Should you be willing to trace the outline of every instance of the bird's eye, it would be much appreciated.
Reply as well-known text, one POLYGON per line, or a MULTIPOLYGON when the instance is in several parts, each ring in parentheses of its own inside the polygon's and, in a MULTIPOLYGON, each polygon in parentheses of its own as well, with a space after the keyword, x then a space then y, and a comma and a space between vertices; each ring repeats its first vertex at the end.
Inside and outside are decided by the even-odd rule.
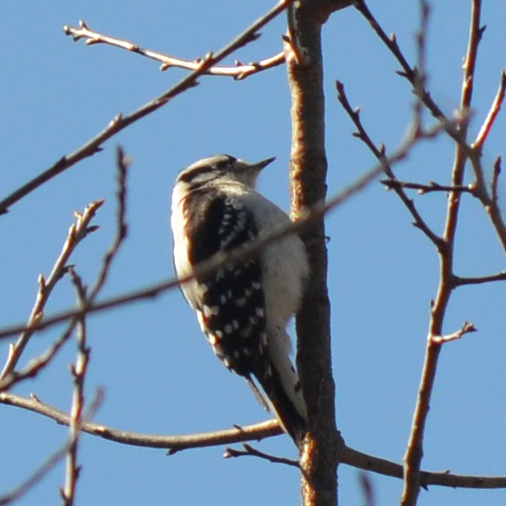
POLYGON ((225 171, 230 170, 233 166, 236 160, 237 159, 231 156, 228 156, 228 157, 219 161, 218 161, 214 164, 214 168, 219 170, 221 171, 225 171))
POLYGON ((216 169, 222 171, 224 171, 230 168, 231 164, 231 162, 227 160, 222 161, 218 162, 214 165, 215 170, 216 169))

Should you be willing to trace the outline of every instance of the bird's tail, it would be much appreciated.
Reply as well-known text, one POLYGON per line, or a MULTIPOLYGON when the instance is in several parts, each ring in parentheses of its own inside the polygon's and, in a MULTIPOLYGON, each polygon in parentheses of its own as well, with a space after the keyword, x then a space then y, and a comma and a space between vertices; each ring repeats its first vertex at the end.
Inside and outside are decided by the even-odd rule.
MULTIPOLYGON (((293 365, 287 354, 271 354, 268 361, 263 361, 255 368, 254 375, 261 386, 268 400, 263 402, 278 419, 283 429, 294 441, 298 448, 307 430, 307 411, 305 402, 302 396, 300 381, 293 365)), ((253 386, 253 391, 257 387, 253 386)))

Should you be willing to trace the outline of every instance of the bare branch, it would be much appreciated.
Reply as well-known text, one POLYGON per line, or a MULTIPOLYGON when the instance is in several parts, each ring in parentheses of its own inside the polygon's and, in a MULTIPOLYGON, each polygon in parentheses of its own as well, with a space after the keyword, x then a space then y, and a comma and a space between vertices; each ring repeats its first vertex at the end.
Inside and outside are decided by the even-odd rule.
POLYGON ((475 72, 477 60, 478 49, 484 30, 484 28, 480 26, 481 8, 481 0, 472 0, 471 21, 467 51, 463 66, 464 73, 462 87, 461 106, 461 110, 465 112, 469 110, 471 106, 472 97, 474 89, 475 76, 475 72))
MULTIPOLYGON (((0 496, 0 506, 10 504, 18 500, 37 484, 64 458, 67 453, 69 448, 73 443, 73 439, 70 439, 64 443, 61 448, 47 458, 37 470, 10 492, 0 496)), ((103 395, 101 391, 97 391, 93 400, 86 413, 86 417, 92 417, 99 407, 102 401, 103 395)), ((1 398, 4 394, 0 394, 1 398)), ((33 402, 39 402, 34 400, 33 402)))
POLYGON ((506 224, 499 205, 497 193, 497 188, 499 177, 501 170, 501 157, 497 158, 494 164, 490 186, 490 191, 487 187, 485 177, 485 173, 482 162, 481 150, 473 150, 470 156, 471 165, 475 178, 474 190, 473 195, 479 199, 490 220, 497 235, 503 250, 506 254, 506 224))
POLYGON ((91 202, 85 209, 82 214, 75 212, 76 222, 70 226, 67 238, 48 278, 46 280, 41 274, 38 281, 39 287, 35 303, 25 328, 15 344, 11 345, 7 360, 0 375, 0 380, 4 379, 7 375, 13 372, 21 356, 33 333, 32 327, 42 320, 44 307, 53 289, 68 270, 67 264, 71 255, 81 241, 90 233, 96 230, 99 226, 90 226, 90 222, 94 217, 97 211, 102 205, 104 200, 91 202))
POLYGON ((386 186, 388 190, 398 188, 409 189, 413 189, 417 190, 418 194, 422 195, 433 192, 457 192, 474 194, 474 188, 472 184, 468 185, 454 186, 442 185, 430 180, 428 184, 422 184, 418 183, 401 181, 396 179, 384 179, 379 181, 386 186))
POLYGON ((40 467, 30 476, 8 493, 0 495, 0 505, 3 506, 13 503, 18 500, 37 484, 64 458, 66 453, 68 450, 69 443, 67 443, 51 455, 47 457, 40 467))
MULTIPOLYGON (((421 480, 420 470, 423 454, 424 436, 432 393, 434 386, 442 343, 436 342, 428 338, 424 362, 411 429, 404 458, 404 485, 400 505, 405 506, 416 506, 421 480)), ((446 219, 443 235, 443 246, 438 250, 440 259, 440 276, 438 290, 432 307, 428 336, 443 336, 443 322, 454 285, 453 284, 453 253, 461 200, 461 192, 449 192, 446 219)), ((467 133, 467 115, 471 107, 477 51, 482 32, 480 25, 481 0, 473 0, 468 47, 464 67, 460 108, 466 120, 458 125, 456 140, 456 148, 451 180, 451 186, 462 186, 465 166, 469 151, 466 141, 467 133)))
MULTIPOLYGON (((439 472, 435 472, 421 471, 420 484, 422 487, 427 489, 431 485, 455 488, 465 488, 488 489, 506 488, 506 476, 494 476, 490 477, 480 476, 453 474, 447 471, 439 472)), ((374 472, 383 475, 401 479, 403 478, 403 466, 399 464, 364 453, 346 446, 342 450, 340 458, 342 463, 356 468, 374 472)))
MULTIPOLYGON (((174 57, 164 53, 145 48, 126 40, 103 34, 89 28, 85 21, 81 20, 79 23, 79 28, 67 25, 63 27, 64 33, 73 37, 76 42, 84 37, 86 45, 103 44, 114 46, 143 56, 161 63, 160 70, 165 71, 173 67, 181 68, 192 71, 197 71, 200 67, 202 62, 202 58, 198 58, 194 60, 188 60, 174 57)), ((214 66, 209 68, 204 74, 209 75, 231 77, 237 80, 242 80, 254 74, 283 64, 285 60, 283 51, 271 57, 255 62, 244 64, 237 61, 235 66, 214 66)))
POLYGON ((474 332, 478 331, 477 330, 474 325, 470 322, 465 321, 459 330, 450 334, 434 336, 430 336, 431 341, 436 344, 442 344, 450 342, 455 340, 459 340, 462 336, 468 333, 474 332))
MULTIPOLYGON (((439 249, 442 240, 427 224, 418 211, 413 201, 406 195, 401 184, 397 180, 391 166, 388 162, 383 145, 378 148, 373 142, 364 127, 360 117, 360 108, 353 109, 347 97, 343 83, 336 81, 337 98, 341 105, 352 121, 357 129, 357 132, 353 135, 360 139, 369 149, 382 165, 387 178, 389 188, 393 189, 410 213, 414 220, 414 225, 424 233, 432 242, 439 249)), ((416 138, 421 131, 418 115, 415 119, 417 122, 410 133, 416 138)), ((383 179, 382 183, 386 184, 383 179)))
POLYGON ((425 89, 421 89, 419 85, 424 81, 419 79, 417 69, 410 65, 399 47, 395 34, 388 36, 372 13, 369 9, 364 0, 355 0, 354 6, 368 22, 372 28, 397 60, 401 66, 402 70, 397 73, 406 78, 412 84, 414 92, 417 93, 424 104, 435 118, 444 122, 450 121, 425 89))
MULTIPOLYGON (((384 164, 378 164, 364 173, 363 175, 325 202, 321 202, 308 211, 295 222, 286 226, 273 228, 270 233, 248 243, 246 247, 236 249, 226 253, 219 253, 199 265, 188 275, 163 281, 151 286, 106 299, 99 302, 88 303, 86 310, 67 310, 46 318, 30 329, 35 332, 72 318, 79 317, 84 313, 89 314, 103 311, 137 301, 149 298, 153 298, 168 290, 172 289, 197 277, 205 277, 215 272, 223 266, 240 262, 255 255, 267 245, 285 236, 300 232, 305 227, 320 217, 341 205, 359 193, 369 184, 375 180, 384 170, 384 164)), ((418 133, 416 137, 409 137, 389 156, 385 158, 385 163, 393 165, 403 160, 415 144, 426 139, 432 139, 445 129, 442 125, 436 125, 418 133)), ((26 330, 25 324, 20 324, 0 330, 0 340, 26 330)))
POLYGON ((6 213, 11 206, 48 181, 83 159, 91 156, 102 149, 102 145, 117 133, 137 121, 165 105, 171 100, 188 89, 198 84, 197 79, 215 65, 239 48, 255 39, 259 30, 287 8, 295 0, 280 0, 276 5, 252 24, 234 39, 215 54, 209 53, 201 60, 199 68, 189 73, 175 85, 160 95, 126 116, 117 115, 104 130, 88 141, 76 151, 63 157, 52 166, 2 200, 0 204, 0 215, 6 213))
POLYGON ((101 268, 94 285, 86 302, 82 307, 83 312, 94 301, 105 283, 113 261, 127 235, 128 227, 126 220, 127 172, 131 162, 129 158, 124 153, 122 148, 118 146, 116 155, 117 181, 117 185, 116 200, 117 204, 116 219, 116 229, 115 236, 111 245, 103 259, 101 268))
POLYGON ((461 123, 469 117, 469 108, 463 108, 459 111, 460 117, 460 121, 456 122, 452 121, 444 114, 442 110, 432 98, 430 92, 426 89, 421 89, 419 72, 417 68, 410 65, 399 46, 395 34, 388 36, 366 4, 365 0, 354 0, 354 6, 364 17, 381 40, 396 59, 401 66, 402 70, 396 72, 401 76, 407 79, 411 85, 414 92, 433 116, 447 126, 445 129, 449 136, 462 145, 462 149, 469 153, 472 149, 464 143, 460 127, 461 123))
MULTIPOLYGON (((169 449, 169 456, 183 450, 224 445, 254 440, 259 440, 284 433, 280 426, 278 421, 273 419, 261 423, 218 431, 183 435, 159 435, 136 433, 113 428, 84 420, 80 427, 83 432, 122 444, 150 448, 169 449)), ((484 476, 458 475, 447 472, 435 472, 421 471, 421 485, 425 488, 430 485, 436 485, 448 487, 477 488, 506 488, 506 476, 488 477, 484 476)), ((402 479, 403 469, 401 465, 390 461, 373 456, 345 446, 341 451, 340 459, 343 464, 384 475, 402 479)), ((28 410, 52 419, 62 425, 69 425, 70 417, 67 413, 41 402, 37 399, 31 399, 5 392, 0 394, 0 403, 28 410)))
MULTIPOLYGON (((111 246, 104 256, 101 268, 90 294, 70 318, 70 322, 67 328, 59 338, 40 357, 31 361, 24 370, 17 372, 13 369, 0 380, 0 391, 5 390, 22 380, 31 377, 35 377, 53 358, 68 340, 76 327, 88 313, 98 295, 106 282, 112 263, 118 252, 127 234, 127 225, 125 220, 126 206, 126 180, 128 161, 121 148, 118 148, 117 155, 118 182, 117 205, 116 234, 111 246)), ((36 324, 32 324, 23 331, 30 332, 30 337, 36 330, 36 324)), ((39 317, 37 321, 44 324, 44 321, 39 317)), ((78 219, 82 220, 82 216, 78 214, 78 219)), ((75 275, 73 279, 76 284, 75 275)), ((14 356, 11 351, 10 356, 14 356)))
POLYGON ((474 277, 464 277, 454 276, 453 282, 455 286, 459 286, 479 284, 501 281, 506 281, 506 270, 499 273, 486 276, 474 277))
MULTIPOLYGON (((72 317, 66 329, 56 341, 49 346, 47 350, 35 359, 31 359, 26 367, 19 371, 14 370, 8 373, 0 382, 0 392, 10 389, 14 385, 28 378, 34 378, 48 365, 71 336, 78 322, 82 316, 81 312, 72 317)), ((37 329, 33 328, 34 332, 37 329)))
POLYGON ((227 447, 223 456, 226 459, 231 458, 235 458, 243 456, 252 456, 260 458, 268 461, 272 463, 277 463, 291 466, 300 469, 300 465, 298 461, 286 458, 280 457, 275 456, 258 450, 254 448, 249 444, 243 443, 244 450, 239 450, 227 447))
MULTIPOLYGON (((86 323, 84 317, 78 320, 77 341, 77 357, 75 365, 70 366, 72 378, 74 386, 71 409, 70 411, 69 436, 71 443, 68 448, 66 462, 65 484, 63 490, 60 491, 64 506, 73 506, 75 499, 77 481, 80 473, 80 468, 77 463, 77 454, 79 441, 80 429, 84 407, 84 385, 87 368, 89 360, 90 350, 87 346, 86 341, 86 323)), ((86 303, 86 289, 79 275, 71 268, 70 273, 77 295, 79 306, 84 307, 86 303)))
POLYGON ((475 141, 471 147, 474 149, 481 151, 488 135, 500 110, 501 107, 504 100, 506 89, 506 71, 501 72, 501 78, 499 88, 488 114, 479 132, 475 141))
MULTIPOLYGON (((258 424, 243 426, 236 425, 234 428, 218 431, 184 435, 154 435, 131 432, 113 428, 100 424, 83 421, 81 425, 81 431, 108 440, 128 445, 144 447, 168 449, 169 455, 188 449, 231 444, 245 441, 258 440, 284 433, 277 420, 269 420, 258 424)), ((36 399, 29 399, 3 391, 0 395, 0 403, 17 407, 31 411, 52 419, 62 425, 69 425, 70 421, 69 415, 59 409, 43 403, 36 399)))
POLYGON ((420 27, 416 35, 417 49, 417 68, 414 74, 414 81, 413 85, 415 92, 416 99, 414 107, 414 113, 413 125, 416 130, 421 129, 423 124, 422 121, 423 107, 422 99, 426 84, 426 50, 430 8, 426 0, 419 0, 420 14, 420 27))
POLYGON ((497 192, 499 177, 501 173, 501 166, 502 160, 500 156, 498 156, 494 163, 491 182, 490 187, 491 185, 491 197, 493 206, 498 206, 498 192, 497 192))

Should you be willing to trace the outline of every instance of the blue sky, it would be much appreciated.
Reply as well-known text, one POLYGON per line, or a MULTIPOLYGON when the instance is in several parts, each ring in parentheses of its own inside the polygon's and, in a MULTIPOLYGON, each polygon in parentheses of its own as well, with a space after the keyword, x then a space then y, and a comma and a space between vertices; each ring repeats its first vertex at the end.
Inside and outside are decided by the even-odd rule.
MULTIPOLYGON (((283 66, 239 82, 219 77, 201 77, 200 85, 107 142, 103 151, 75 166, 13 207, 8 215, 1 217, 0 322, 5 325, 25 321, 33 303, 38 273, 49 274, 76 211, 94 199, 107 199, 95 221, 101 228, 85 240, 72 259, 79 273, 91 284, 114 232, 114 148, 120 143, 133 161, 129 179, 129 236, 114 265, 103 297, 138 288, 172 276, 172 240, 168 224, 171 186, 179 169, 205 155, 224 152, 253 161, 276 155, 277 160, 262 176, 259 189, 286 210, 288 206, 287 164, 290 147, 289 98, 283 66)), ((190 59, 220 48, 273 4, 266 0, 203 2, 76 1, 59 3, 17 1, 0 3, 2 91, 0 98, 0 199, 96 134, 119 112, 127 114, 171 86, 186 73, 179 69, 160 73, 156 63, 118 49, 97 45, 88 47, 63 35, 62 26, 84 19, 92 29, 134 41, 140 45, 190 59)), ((356 449, 400 462, 409 432, 424 351, 430 299, 435 295, 439 271, 433 246, 411 224, 411 218, 393 193, 376 183, 327 217, 329 241, 329 289, 332 303, 333 363, 337 388, 337 419, 346 442, 356 449)), ((94 420, 124 430, 169 434, 212 430, 266 419, 244 382, 226 371, 212 354, 179 290, 90 319, 88 333, 92 352, 87 381, 88 398, 98 386, 105 387, 105 400, 94 420)), ((465 287, 453 294, 444 331, 453 332, 467 319, 480 331, 443 347, 426 436, 424 469, 492 475, 506 473, 506 388, 504 314, 505 284, 465 287)), ((77 504, 193 504, 208 503, 256 505, 295 504, 299 501, 298 475, 293 469, 250 458, 223 461, 221 448, 192 450, 166 458, 164 451, 127 447, 84 435, 79 456, 83 469, 78 486, 77 504)), ((370 153, 351 134, 353 127, 335 99, 334 80, 343 80, 352 105, 361 105, 363 122, 375 142, 393 150, 402 139, 411 115, 412 96, 407 83, 394 73, 398 66, 355 9, 335 14, 323 29, 327 104, 326 117, 330 196, 375 163, 370 153)), ((428 41, 428 78, 433 97, 448 115, 459 103, 462 58, 466 48, 470 2, 443 0, 434 5, 428 41)), ((0 420, 0 441, 3 458, 0 493, 7 491, 63 442, 67 430, 35 414, 4 406, 0 420)), ((464 199, 456 253, 457 275, 481 275, 504 270, 504 258, 481 207, 469 197, 464 199)), ((477 132, 498 87, 500 71, 506 66, 505 12, 499 2, 484 2, 482 23, 487 25, 478 63, 472 131, 477 132)), ((447 183, 454 147, 444 137, 417 146, 406 161, 395 169, 400 179, 447 183)), ((71 384, 67 366, 75 357, 75 346, 70 343, 40 377, 16 387, 18 394, 34 393, 43 401, 67 410, 70 404, 71 384)), ((388 32, 395 32, 407 57, 413 62, 418 3, 413 0, 371 1, 370 5, 388 32)), ((433 488, 420 495, 420 506, 496 504, 506 502, 506 491, 470 491, 433 488)), ((282 16, 262 31, 262 37, 229 60, 254 61, 279 52, 284 25, 282 16)), ((56 504, 65 469, 60 464, 18 504, 56 504)), ((444 195, 412 196, 429 224, 439 233, 444 219, 444 195)), ((355 468, 340 467, 340 500, 345 506, 363 504, 355 468)), ((395 504, 402 490, 399 480, 372 475, 378 505, 395 504)), ((504 154, 506 118, 500 115, 485 147, 485 163, 490 168, 496 155, 504 154)), ((69 307, 75 299, 68 281, 60 282, 46 307, 49 313, 69 307)), ((294 457, 290 439, 279 437, 260 443, 259 449, 294 457)), ((23 363, 43 351, 57 334, 55 329, 40 334, 28 347, 23 363)))

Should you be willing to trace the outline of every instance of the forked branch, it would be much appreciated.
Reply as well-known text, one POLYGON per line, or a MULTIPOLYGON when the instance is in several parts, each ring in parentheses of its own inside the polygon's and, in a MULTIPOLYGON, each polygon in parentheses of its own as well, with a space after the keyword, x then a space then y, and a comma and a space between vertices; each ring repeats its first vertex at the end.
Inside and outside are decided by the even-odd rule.
MULTIPOLYGON (((64 34, 72 36, 75 41, 85 39, 85 45, 105 44, 116 47, 132 52, 161 63, 160 70, 165 71, 173 67, 181 68, 192 71, 197 71, 201 67, 202 61, 201 57, 191 60, 174 57, 164 53, 142 47, 129 41, 115 37, 90 29, 84 20, 79 20, 79 27, 75 27, 67 25, 63 26, 64 34)), ((234 66, 213 66, 207 69, 203 74, 207 75, 231 77, 236 80, 242 80, 254 74, 271 68, 283 64, 285 60, 284 52, 282 51, 275 55, 252 63, 244 64, 237 60, 234 66)))
POLYGON ((102 149, 103 144, 119 132, 135 122, 154 112, 185 91, 198 84, 198 78, 222 60, 241 47, 255 39, 259 30, 287 8, 295 0, 280 0, 276 5, 216 53, 209 53, 201 60, 197 69, 190 72, 176 84, 161 94, 129 114, 125 116, 119 114, 111 121, 107 127, 71 154, 64 156, 53 165, 0 201, 0 215, 7 213, 10 207, 50 180, 82 160, 93 155, 102 149))
MULTIPOLYGON (((251 441, 258 441, 284 433, 277 420, 270 420, 257 424, 245 426, 238 426, 228 429, 216 431, 182 435, 159 435, 130 432, 91 422, 85 419, 80 427, 83 432, 122 444, 149 448, 168 449, 168 454, 172 455, 180 451, 197 448, 220 446, 251 441)), ((433 485, 455 488, 485 488, 490 489, 506 487, 506 476, 479 476, 454 474, 449 472, 435 472, 421 471, 421 486, 426 487, 433 485)), ((353 467, 400 479, 404 476, 402 465, 364 453, 346 446, 341 451, 340 459, 342 463, 353 467)), ((34 412, 54 420, 58 423, 64 425, 70 425, 70 415, 35 398, 30 399, 9 393, 0 393, 0 403, 17 407, 34 412)), ((248 452, 252 456, 256 451, 248 452)))
MULTIPOLYGON (((104 311, 137 301, 145 299, 153 298, 168 290, 172 289, 197 277, 210 275, 223 266, 243 261, 255 255, 267 245, 285 236, 299 232, 315 220, 341 205, 359 193, 368 185, 377 179, 384 172, 384 163, 392 166, 404 159, 408 154, 414 145, 424 140, 433 139, 445 129, 442 125, 435 125, 420 132, 414 137, 408 137, 381 163, 364 172, 360 177, 325 202, 320 202, 307 211, 295 222, 281 227, 273 228, 271 232, 256 240, 252 241, 244 248, 239 248, 232 250, 226 254, 220 253, 203 262, 192 272, 183 277, 166 280, 151 286, 89 304, 84 312, 88 314, 104 311)), ((33 331, 39 331, 53 325, 82 315, 83 310, 70 309, 46 318, 29 329, 33 331)), ((26 326, 22 324, 6 328, 0 330, 0 340, 26 330, 26 326)))

